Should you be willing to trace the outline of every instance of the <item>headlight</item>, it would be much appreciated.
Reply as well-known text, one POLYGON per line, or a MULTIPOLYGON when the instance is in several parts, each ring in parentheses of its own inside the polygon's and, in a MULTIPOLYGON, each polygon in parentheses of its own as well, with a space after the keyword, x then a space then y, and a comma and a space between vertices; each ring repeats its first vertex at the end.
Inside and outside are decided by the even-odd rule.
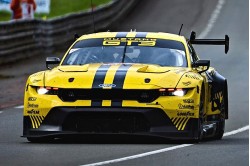
POLYGON ((46 94, 49 90, 43 87, 38 87, 37 89, 37 93, 41 95, 42 95, 46 94))
POLYGON ((47 94, 48 95, 57 95, 58 93, 58 88, 46 87, 37 87, 37 93, 41 95, 47 94))
POLYGON ((183 96, 187 94, 188 89, 181 89, 183 88, 178 89, 174 89, 170 88, 172 89, 159 89, 161 97, 162 96, 183 96))
POLYGON ((186 93, 186 91, 182 89, 178 89, 172 92, 174 96, 184 96, 186 93))

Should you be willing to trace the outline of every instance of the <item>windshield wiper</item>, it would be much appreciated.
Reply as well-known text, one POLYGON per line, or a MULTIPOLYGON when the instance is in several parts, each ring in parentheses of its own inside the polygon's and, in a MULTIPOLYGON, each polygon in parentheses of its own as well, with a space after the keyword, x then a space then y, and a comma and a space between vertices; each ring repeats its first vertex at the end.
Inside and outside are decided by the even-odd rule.
POLYGON ((126 50, 127 48, 127 40, 125 43, 123 55, 122 59, 122 63, 124 63, 126 50))

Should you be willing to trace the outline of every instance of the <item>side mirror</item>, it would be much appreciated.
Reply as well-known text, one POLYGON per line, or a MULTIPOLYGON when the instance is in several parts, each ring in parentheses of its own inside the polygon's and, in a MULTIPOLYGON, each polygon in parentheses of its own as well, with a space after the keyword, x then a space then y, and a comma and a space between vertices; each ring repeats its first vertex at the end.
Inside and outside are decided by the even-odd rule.
POLYGON ((56 57, 47 57, 46 60, 46 69, 47 67, 50 71, 52 69, 48 66, 51 64, 59 64, 61 62, 60 58, 56 57))
POLYGON ((210 60, 197 60, 199 61, 194 62, 192 66, 196 68, 199 67, 204 67, 205 69, 201 71, 198 72, 200 73, 204 72, 208 70, 210 66, 210 60))

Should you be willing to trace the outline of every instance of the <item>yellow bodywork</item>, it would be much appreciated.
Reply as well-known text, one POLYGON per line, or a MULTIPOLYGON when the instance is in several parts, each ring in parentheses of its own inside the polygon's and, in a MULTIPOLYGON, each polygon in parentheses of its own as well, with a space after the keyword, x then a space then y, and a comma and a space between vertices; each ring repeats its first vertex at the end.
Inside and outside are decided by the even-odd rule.
MULTIPOLYGON (((205 75, 201 76, 196 69, 192 69, 189 52, 187 46, 186 39, 182 36, 164 33, 147 33, 146 38, 163 39, 173 40, 181 42, 185 46, 188 65, 188 67, 163 67, 155 65, 145 64, 132 64, 127 71, 123 86, 123 89, 146 89, 183 88, 188 89, 187 94, 181 97, 179 96, 161 96, 152 102, 148 103, 142 103, 132 100, 122 100, 122 107, 158 108, 163 110, 171 120, 174 126, 179 130, 184 130, 187 123, 191 118, 199 118, 200 94, 202 86, 205 86, 205 95, 204 115, 218 114, 219 110, 211 112, 210 94, 210 89, 205 75), (151 79, 150 83, 145 83, 145 78, 149 78, 151 79)), ((63 101, 56 95, 41 95, 37 93, 37 87, 44 87, 65 88, 86 89, 91 89, 97 70, 103 64, 96 63, 80 66, 65 66, 61 64, 53 69, 40 72, 32 75, 28 78, 25 89, 24 108, 24 116, 29 116, 31 120, 33 128, 39 128, 49 112, 53 107, 91 107, 91 100, 79 100, 72 102, 67 102, 63 101), (75 78, 73 82, 67 81, 71 78, 75 78)), ((119 67, 124 64, 118 63, 113 65, 112 63, 105 76, 104 84, 112 84, 114 80, 115 74, 119 67)), ((87 39, 98 38, 114 38, 117 34, 117 32, 105 32, 81 36, 76 42, 87 39)), ((112 100, 102 100, 102 107, 111 107, 112 100)), ((135 40, 136 32, 129 32, 126 37, 135 40)), ((64 60, 69 51, 67 51, 62 61, 64 60)), ((105 89, 111 89, 111 87, 102 87, 105 89)), ((146 42, 141 44, 153 44, 148 42, 146 42)))

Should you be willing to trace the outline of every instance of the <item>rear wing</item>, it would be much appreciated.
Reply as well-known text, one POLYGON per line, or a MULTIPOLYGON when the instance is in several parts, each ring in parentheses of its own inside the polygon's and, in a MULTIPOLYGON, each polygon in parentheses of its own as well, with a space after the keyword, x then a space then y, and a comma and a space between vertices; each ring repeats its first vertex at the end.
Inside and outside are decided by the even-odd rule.
POLYGON ((192 30, 190 37, 191 38, 189 40, 191 44, 204 45, 225 45, 225 53, 227 54, 229 50, 229 36, 227 35, 225 35, 225 39, 196 39, 196 33, 193 31, 192 30))

